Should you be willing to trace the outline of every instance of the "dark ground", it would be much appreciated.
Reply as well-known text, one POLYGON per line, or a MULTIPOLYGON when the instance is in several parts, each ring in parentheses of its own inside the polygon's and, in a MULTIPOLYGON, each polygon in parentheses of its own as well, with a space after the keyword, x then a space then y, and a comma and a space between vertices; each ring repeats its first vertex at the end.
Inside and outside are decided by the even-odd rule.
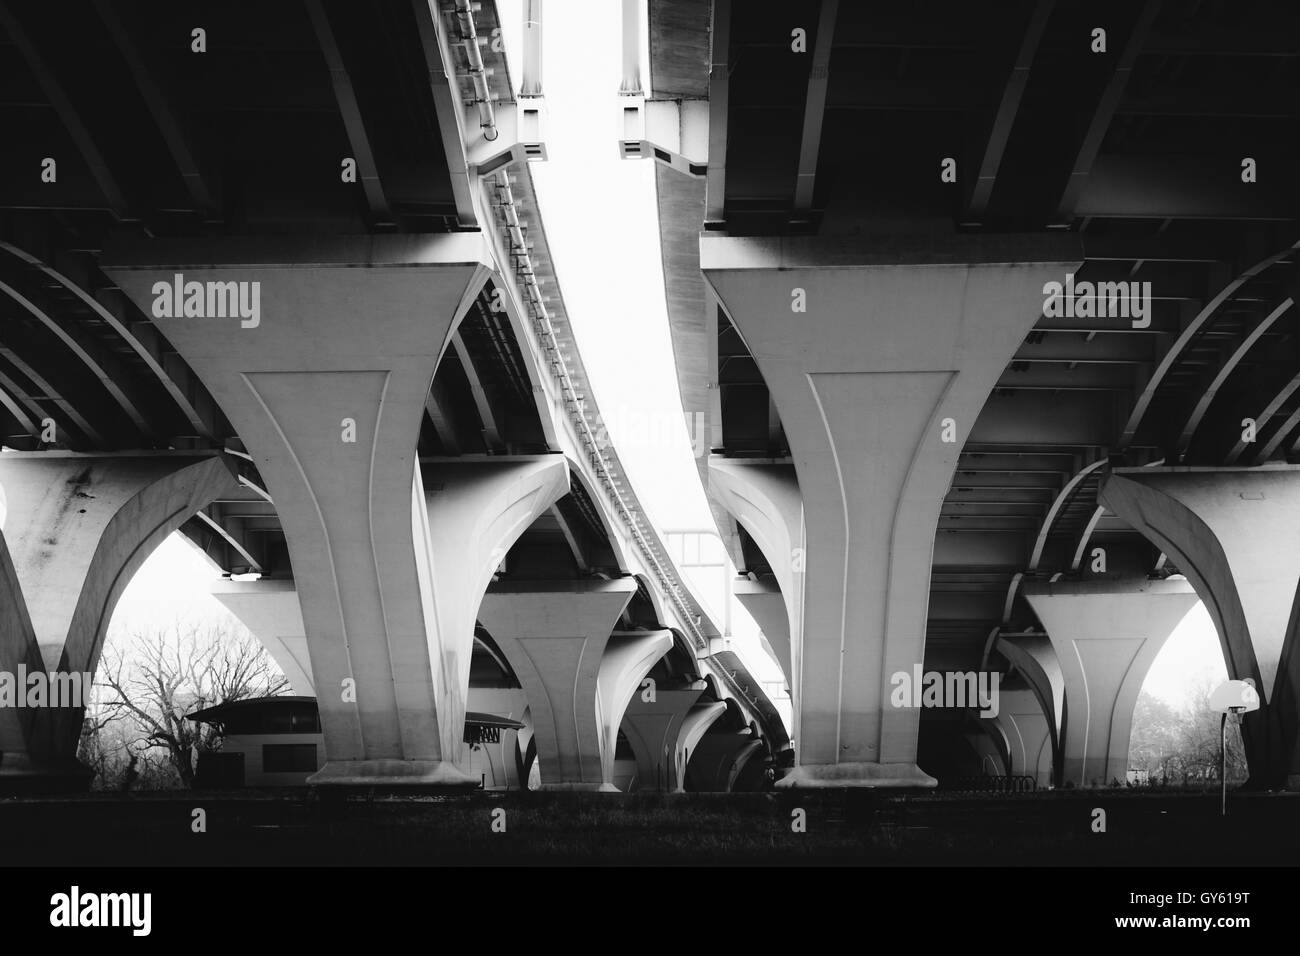
POLYGON ((1300 856, 1300 794, 1230 794, 1228 818, 1218 817, 1218 792, 1091 790, 998 796, 938 794, 890 795, 868 792, 646 795, 551 793, 489 793, 423 797, 272 791, 96 794, 44 799, 0 799, 0 865, 86 865, 577 864, 1116 865, 1292 865, 1300 856), (207 833, 191 832, 196 807, 206 811, 207 833), (791 832, 796 807, 806 812, 806 833, 791 832), (1094 832, 1094 809, 1105 810, 1105 832, 1094 832), (504 810, 505 833, 492 829, 496 810, 504 810))

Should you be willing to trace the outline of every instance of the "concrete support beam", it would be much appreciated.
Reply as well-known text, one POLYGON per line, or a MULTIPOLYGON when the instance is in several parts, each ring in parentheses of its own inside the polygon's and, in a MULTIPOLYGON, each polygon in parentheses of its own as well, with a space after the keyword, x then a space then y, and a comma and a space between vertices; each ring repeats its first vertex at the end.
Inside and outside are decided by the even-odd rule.
POLYGON ((732 585, 734 595, 759 626, 764 647, 780 665, 788 687, 791 682, 790 617, 785 597, 770 579, 755 581, 740 577, 732 585))
POLYGON ((942 501, 951 484, 961 448, 990 390, 1042 312, 1044 283, 1061 280, 1079 265, 1077 242, 1006 237, 996 240, 901 241, 853 248, 818 238, 744 239, 704 235, 701 239, 701 264, 706 278, 749 347, 780 412, 789 439, 803 501, 806 554, 801 629, 791 629, 798 765, 780 786, 929 787, 937 782, 916 765, 919 709, 889 707, 890 676, 923 662, 932 552, 942 501))
MULTIPOLYGON (((427 558, 421 558, 422 586, 430 620, 437 621, 437 634, 449 637, 439 643, 436 653, 448 678, 448 689, 438 703, 448 700, 447 708, 438 710, 441 725, 463 727, 473 633, 479 604, 492 575, 520 534, 568 490, 568 468, 560 456, 542 456, 532 459, 502 461, 435 462, 426 467, 425 517, 420 535, 427 558), (460 700, 458 715, 450 710, 460 700)), ((219 582, 212 594, 240 618, 275 658, 298 693, 312 695, 316 693, 301 606, 294 581, 219 582)), ((458 759, 470 757, 457 746, 458 759)))
POLYGON ((677 782, 673 792, 685 792, 686 773, 690 760, 700 741, 705 737, 709 730, 728 710, 724 701, 712 701, 707 703, 698 703, 684 716, 678 737, 677 764, 675 768, 675 778, 677 782))
POLYGON ((1103 480, 1098 500, 1168 554, 1172 562, 1185 573, 1206 605, 1222 643, 1230 678, 1253 679, 1260 692, 1261 708, 1243 719, 1243 735, 1253 787, 1300 789, 1300 700, 1297 695, 1300 667, 1295 638, 1297 586, 1300 582, 1300 550, 1293 545, 1300 527, 1300 467, 1269 464, 1255 468, 1118 468, 1103 480))
POLYGON ((426 490, 421 498, 424 520, 417 533, 417 554, 425 616, 437 624, 429 649, 441 683, 435 686, 439 725, 457 729, 455 740, 444 739, 444 746, 459 746, 464 720, 464 691, 468 687, 474 628, 483 597, 495 572, 515 540, 569 490, 569 470, 562 455, 498 462, 436 462, 425 465, 426 490))
POLYGON ((434 371, 458 323, 488 274, 491 259, 481 234, 325 239, 311 246, 271 240, 179 241, 118 248, 106 254, 102 268, 160 329, 201 378, 252 454, 284 527, 304 614, 325 739, 326 763, 314 781, 469 786, 479 782, 456 765, 462 738, 463 691, 440 650, 470 637, 440 634, 429 604, 423 542, 424 496, 415 454, 421 418, 434 371))
MULTIPOLYGON (((748 464, 741 460, 711 456, 708 463, 709 492, 751 536, 772 568, 786 615, 786 627, 780 627, 769 589, 737 589, 737 596, 757 620, 792 686, 798 681, 794 669, 796 662, 788 650, 802 623, 801 601, 803 592, 804 546, 804 509, 794 466, 779 464, 748 464)), ((796 712, 795 736, 798 731, 796 712)))
MULTIPOLYGON (((1013 766, 1026 768, 1013 772, 1029 774, 1037 768, 1039 786, 1055 785, 1060 782, 1061 752, 1060 741, 1065 712, 1065 682, 1056 652, 1048 637, 1040 635, 1011 635, 997 638, 996 649, 1013 665, 1014 671, 1009 680, 1015 682, 1023 681, 1023 687, 1003 689, 999 717, 1011 706, 1016 732, 1023 743, 1020 763, 1013 757, 1013 766), (1038 740, 1039 729, 1045 734, 1046 750, 1038 740), (1032 696, 1032 705, 1023 696, 1026 692, 1032 696), (1038 727, 1037 718, 1042 719, 1042 728, 1038 727), (1032 762, 1036 753, 1038 763, 1032 762)), ((1008 731, 1009 749, 1013 749, 1011 741, 1012 734, 1008 731)))
MULTIPOLYGON (((467 764, 472 772, 479 776, 486 790, 526 790, 526 779, 521 778, 523 756, 519 749, 519 731, 502 729, 498 742, 485 742, 474 746, 468 756, 467 764)), ((524 721, 527 704, 523 691, 518 688, 470 688, 468 696, 469 710, 524 721)))
POLYGON ((1000 691, 999 714, 994 718, 1007 742, 1009 762, 1008 773, 1017 776, 1027 776, 1034 779, 1040 790, 1054 785, 1054 759, 1052 726, 1039 701, 1037 694, 1028 687, 1004 688, 1000 691))
MULTIPOLYGON (((165 538, 213 500, 232 492, 235 474, 224 456, 205 455, 100 456, 48 453, 5 453, 0 461, 0 670, 16 673, 20 664, 32 671, 63 674, 94 674, 115 605, 139 567, 165 538)), ((0 774, 8 774, 20 765, 74 768, 83 712, 82 706, 15 710, 0 706, 0 774)))
MULTIPOLYGON (((212 590, 213 596, 239 618, 268 650, 289 679, 296 694, 315 697, 316 691, 312 678, 305 627, 296 589, 292 581, 265 580, 254 582, 219 581, 212 590)), ((467 753, 461 762, 470 774, 482 779, 488 789, 525 789, 526 779, 521 782, 522 754, 532 733, 527 727, 523 731, 503 730, 499 742, 483 744, 467 753)), ((495 715, 528 722, 527 703, 521 688, 468 687, 466 710, 495 715)))
POLYGON ((631 578, 610 581, 592 580, 525 583, 513 582, 506 588, 488 590, 478 616, 506 657, 524 689, 532 716, 544 789, 614 790, 613 773, 618 730, 632 695, 651 668, 673 645, 670 631, 610 633, 637 587, 631 578))
POLYGON ((242 622, 269 653, 289 681, 294 694, 313 697, 316 691, 312 675, 309 647, 296 586, 292 580, 266 580, 237 582, 224 579, 214 582, 210 590, 213 597, 242 622))
POLYGON ((1055 649, 1065 683, 1065 712, 1062 737, 1063 782, 1085 787, 1126 781, 1133 711, 1144 680, 1162 645, 1199 599, 1187 581, 1134 578, 1026 584, 1025 597, 1044 626, 1055 649))
POLYGON ((736 779, 749 761, 759 754, 762 748, 762 742, 747 730, 732 732, 716 732, 704 735, 692 750, 687 770, 687 781, 692 792, 732 792, 736 779))
POLYGON ((655 688, 654 701, 646 700, 646 692, 634 692, 623 718, 621 729, 635 753, 637 769, 636 789, 646 791, 678 791, 683 783, 679 772, 684 763, 680 742, 683 722, 696 704, 707 685, 701 680, 694 684, 680 689, 655 688))
POLYGON ((980 762, 980 774, 987 776, 1006 776, 1008 772, 1006 758, 1000 745, 1005 745, 1005 738, 1000 728, 994 723, 992 718, 981 718, 981 729, 969 731, 964 735, 980 762))

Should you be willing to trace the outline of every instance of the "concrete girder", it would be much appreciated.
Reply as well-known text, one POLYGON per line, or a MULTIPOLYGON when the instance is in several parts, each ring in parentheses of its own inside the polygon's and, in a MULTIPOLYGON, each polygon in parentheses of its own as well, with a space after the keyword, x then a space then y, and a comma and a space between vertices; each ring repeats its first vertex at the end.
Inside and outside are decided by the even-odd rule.
POLYGON ((308 246, 276 240, 181 241, 118 247, 104 257, 103 269, 147 315, 168 298, 176 275, 209 289, 230 281, 261 295, 257 318, 155 316, 154 322, 204 382, 252 454, 282 520, 304 612, 316 684, 320 687, 327 762, 317 782, 384 782, 470 786, 477 782, 455 765, 463 729, 439 724, 439 711, 456 712, 449 675, 435 672, 429 647, 463 638, 438 634, 421 589, 419 534, 424 501, 415 454, 421 416, 435 369, 462 315, 481 287, 491 261, 481 235, 465 233, 435 236, 379 236, 325 240, 308 246))
POLYGON ((532 717, 544 789, 613 790, 614 759, 618 730, 632 694, 651 668, 673 646, 670 630, 611 633, 637 586, 631 578, 612 580, 512 583, 507 588, 490 588, 483 600, 478 617, 508 660, 526 694, 532 717))
MULTIPOLYGON (((0 645, 0 669, 15 672, 18 664, 48 673, 94 674, 115 605, 137 570, 161 542, 211 501, 231 492, 236 474, 225 456, 163 453, 143 456, 102 456, 46 452, 0 455, 0 645)), ((34 710, 0 707, 0 747, 7 772, 24 761, 16 755, 26 752, 35 764, 74 766, 84 708, 77 706, 34 710)))
POLYGON ((1295 653, 1297 586, 1300 582, 1300 553, 1292 545, 1300 516, 1300 467, 1268 465, 1254 468, 1212 468, 1178 467, 1114 469, 1102 484, 1098 500, 1127 521, 1170 556, 1196 588, 1217 628, 1230 678, 1254 680, 1260 692, 1261 708, 1243 718, 1243 734, 1253 786, 1300 788, 1300 754, 1296 754, 1300 720, 1300 706, 1296 696, 1300 662, 1295 653))
POLYGON ((935 786, 935 781, 915 765, 919 711, 887 707, 889 675, 922 663, 932 554, 941 503, 955 473, 961 444, 1003 369, 1041 314, 1044 284, 1078 268, 1078 244, 1022 240, 921 242, 856 249, 818 239, 738 239, 701 236, 702 270, 760 367, 786 427, 805 507, 806 562, 802 631, 793 635, 798 764, 780 786, 935 786), (956 441, 942 439, 947 418, 961 434, 956 441))
POLYGON ((1024 588, 1025 597, 1044 626, 1057 653, 1065 686, 1065 711, 1061 739, 1063 782, 1078 786, 1101 785, 1127 780, 1129 743, 1134 709, 1148 671, 1166 640, 1197 603, 1196 593, 1186 581, 1125 578, 1115 580, 1063 581, 1052 584, 1029 583, 1024 588))

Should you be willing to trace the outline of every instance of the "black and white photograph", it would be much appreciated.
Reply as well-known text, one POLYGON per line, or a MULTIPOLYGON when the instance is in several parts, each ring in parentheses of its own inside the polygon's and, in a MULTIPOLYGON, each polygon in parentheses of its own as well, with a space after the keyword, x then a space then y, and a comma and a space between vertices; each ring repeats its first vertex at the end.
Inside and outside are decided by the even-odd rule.
POLYGON ((427 918, 463 929, 428 944, 481 946, 527 929, 616 944, 652 925, 778 946, 777 929, 865 946, 984 940, 1036 949, 1063 943, 1236 947, 1292 928, 1285 891, 1300 854, 1300 10, 1294 0, 0 0, 0 907, 7 936, 233 947, 376 941, 427 918))

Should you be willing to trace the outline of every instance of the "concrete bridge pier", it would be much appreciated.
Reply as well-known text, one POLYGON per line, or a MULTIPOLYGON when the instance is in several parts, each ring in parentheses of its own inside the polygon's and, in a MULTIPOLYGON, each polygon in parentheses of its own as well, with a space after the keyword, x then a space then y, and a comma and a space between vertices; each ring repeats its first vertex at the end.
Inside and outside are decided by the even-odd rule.
POLYGON ((295 583, 290 579, 264 579, 256 581, 232 581, 224 579, 214 584, 210 594, 246 627, 269 653, 288 680, 294 694, 313 697, 316 693, 312 675, 309 647, 295 583))
POLYGON ((1064 681, 1064 714, 1062 740, 1063 783, 1085 786, 1123 784, 1127 778, 1129 747, 1134 709, 1145 678, 1164 643, 1199 599, 1188 581, 1122 578, 1025 585, 1024 594, 1052 641, 1064 681))
MULTIPOLYGON (((468 680, 474 628, 479 603, 494 573, 513 544, 530 524, 568 490, 568 468, 561 456, 533 456, 508 460, 431 462, 424 465, 424 508, 414 508, 421 519, 419 540, 422 596, 431 619, 438 622, 437 634, 447 636, 432 652, 442 664, 452 691, 444 692, 438 703, 460 701, 460 713, 439 710, 441 726, 464 725, 466 692, 474 696, 468 680)), ((317 695, 299 594, 293 581, 268 580, 253 582, 222 582, 212 593, 254 633, 280 665, 297 693, 317 695)), ((462 740, 446 742, 458 765, 470 768, 470 752, 462 740)), ((513 710, 516 720, 523 711, 522 703, 513 710)), ((322 709, 334 701, 317 698, 322 709)), ((494 769, 494 779, 505 779, 494 769)))
MULTIPOLYGON (((738 582, 735 595, 754 617, 792 687, 797 681, 791 648, 802 624, 802 607, 804 556, 803 504, 794 467, 788 464, 749 463, 743 460, 711 456, 708 462, 709 489, 715 498, 751 536, 772 568, 776 589, 766 582, 738 582)), ((796 710, 794 736, 798 736, 798 714, 796 710)))
POLYGON ((630 700, 655 663, 672 647, 670 631, 614 632, 614 627, 636 588, 633 578, 612 580, 575 580, 547 582, 517 582, 487 591, 478 617, 509 662, 524 690, 531 712, 543 789, 612 791, 617 733, 630 700))
POLYGON ((1028 687, 1004 687, 1000 691, 999 714, 994 719, 1007 742, 1009 763, 1008 774, 1033 778, 1039 790, 1053 786, 1053 752, 1051 727, 1035 693, 1028 687))
POLYGON ((690 755, 686 777, 690 790, 698 792, 732 792, 737 779, 750 761, 759 756, 763 748, 762 740, 750 729, 730 732, 716 732, 704 735, 698 742, 690 755))
MULTIPOLYGON (((170 534, 211 501, 232 490, 235 476, 225 456, 162 453, 151 456, 43 453, 6 453, 0 461, 0 671, 16 680, 21 672, 58 675, 59 701, 54 699, 55 682, 51 680, 42 705, 17 707, 8 699, 0 704, 0 776, 81 777, 87 772, 76 760, 86 697, 91 693, 83 675, 95 673, 114 608, 130 580, 154 549, 170 534)), ((11 688, 33 702, 30 686, 11 688)))
POLYGON ((801 628, 792 630, 797 766, 777 784, 783 787, 933 787, 937 782, 916 765, 919 710, 889 705, 890 677, 923 662, 932 554, 939 514, 963 444, 998 377, 1042 313, 1045 283, 1062 279, 1079 265, 1077 244, 1024 237, 920 239, 912 243, 804 238, 736 238, 704 235, 700 241, 703 274, 758 364, 788 437, 804 506, 805 565, 801 628))
POLYGON ((675 755, 677 762, 675 769, 675 785, 672 792, 677 793, 685 792, 687 768, 701 741, 705 739, 709 731, 717 721, 727 713, 727 705, 723 700, 697 704, 684 716, 678 738, 678 747, 675 755))
POLYGON ((681 735, 684 721, 707 687, 705 681, 698 681, 680 688, 655 687, 653 700, 646 700, 648 691, 634 691, 623 718, 621 728, 635 755, 637 768, 636 789, 644 791, 675 791, 683 784, 678 772, 682 766, 681 735))
POLYGON ((285 531, 303 612, 326 745, 326 764, 314 779, 317 783, 473 786, 480 782, 455 763, 461 757, 465 687, 458 675, 473 635, 440 633, 425 550, 426 501, 415 453, 420 423, 433 374, 453 331, 488 274, 491 257, 481 234, 463 233, 437 236, 369 236, 303 242, 243 239, 149 242, 108 251, 101 265, 193 368, 231 421, 258 467, 285 531))
POLYGON ((1252 788, 1300 790, 1300 701, 1297 697, 1300 657, 1296 652, 1297 587, 1300 582, 1300 548, 1295 547, 1300 528, 1300 467, 1273 464, 1251 468, 1168 467, 1115 469, 1102 483, 1098 500, 1161 548, 1194 585, 1218 630, 1230 678, 1253 680, 1260 693, 1261 709, 1245 716, 1242 726, 1252 788))

